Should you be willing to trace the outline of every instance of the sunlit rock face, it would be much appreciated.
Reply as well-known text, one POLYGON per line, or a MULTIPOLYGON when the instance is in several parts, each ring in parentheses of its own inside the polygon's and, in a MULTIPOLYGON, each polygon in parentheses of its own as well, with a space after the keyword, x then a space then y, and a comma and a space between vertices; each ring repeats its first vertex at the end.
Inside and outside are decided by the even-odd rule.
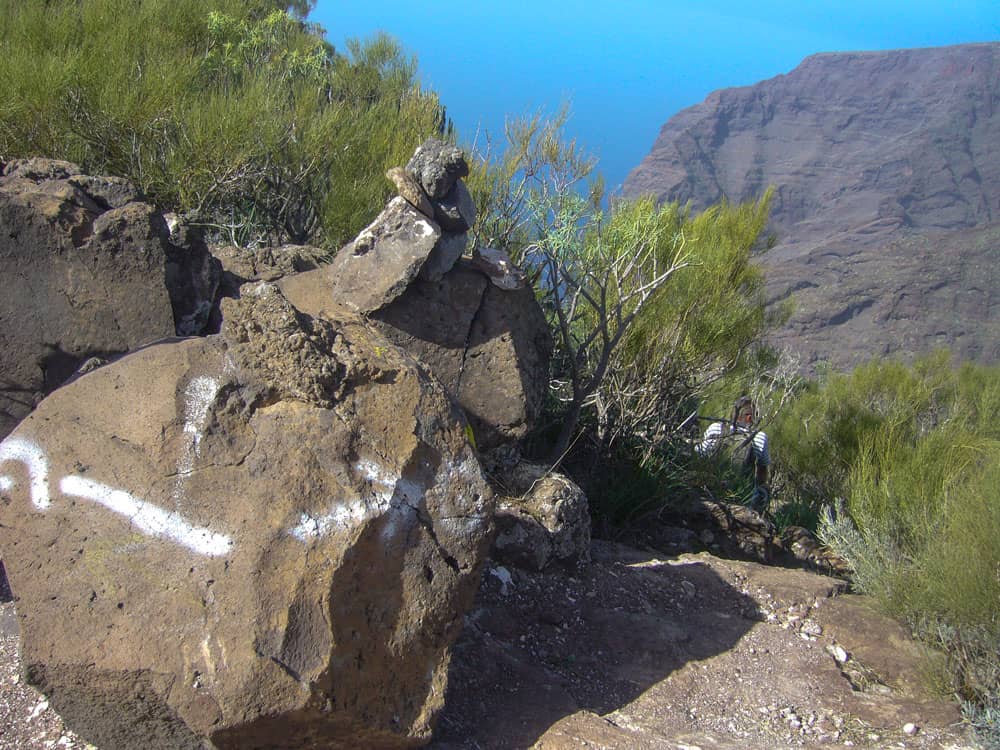
POLYGON ((651 194, 701 210, 723 199, 733 202, 759 197, 769 185, 774 187, 771 226, 778 244, 761 257, 772 303, 794 295, 795 312, 773 341, 801 354, 806 363, 824 360, 843 368, 882 354, 913 355, 945 344, 960 356, 986 362, 1000 361, 1000 307, 993 298, 1000 285, 994 251, 1000 238, 1000 65, 1000 42, 927 49, 813 55, 789 73, 747 87, 715 91, 702 103, 678 113, 664 125, 652 149, 623 185, 626 195, 651 194))
POLYGON ((445 393, 413 360, 351 313, 319 320, 296 311, 272 284, 244 286, 240 300, 224 303, 225 327, 220 335, 152 345, 81 377, 48 397, 0 446, 0 546, 21 621, 24 671, 75 732, 104 748, 193 748, 332 747, 412 747, 427 740, 443 702, 450 647, 472 598, 488 542, 494 500, 467 439, 465 423, 445 393))
POLYGON ((162 213, 142 200, 137 190, 123 178, 85 175, 74 163, 44 159, 22 159, 0 166, 0 275, 3 288, 0 298, 0 438, 8 434, 41 398, 63 383, 88 359, 112 357, 159 338, 202 333, 208 323, 222 271, 195 233, 175 231, 162 213))

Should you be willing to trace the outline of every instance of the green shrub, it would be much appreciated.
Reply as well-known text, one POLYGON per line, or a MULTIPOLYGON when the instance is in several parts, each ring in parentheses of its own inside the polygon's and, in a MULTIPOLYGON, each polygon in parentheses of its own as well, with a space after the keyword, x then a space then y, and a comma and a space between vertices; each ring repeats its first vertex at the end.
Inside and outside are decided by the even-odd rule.
POLYGON ((782 416, 775 443, 778 461, 789 461, 790 495, 807 498, 810 507, 827 504, 818 528, 822 539, 851 563, 857 587, 877 598, 886 610, 908 622, 916 634, 946 651, 952 691, 967 704, 967 715, 984 735, 1000 736, 997 708, 1000 704, 1000 446, 995 417, 1000 385, 1000 368, 968 364, 953 368, 946 353, 937 353, 908 366, 895 362, 870 363, 847 375, 832 376, 806 390, 782 416))
MULTIPOLYGON (((333 50, 318 30, 285 11, 289 3, 266 0, 22 0, 0 15, 0 77, 5 83, 4 101, 0 103, 0 159, 39 156, 72 160, 90 172, 127 176, 159 206, 186 212, 221 238, 238 243, 294 241, 339 246, 372 219, 391 192, 384 170, 405 161, 424 137, 445 131, 444 114, 435 94, 421 91, 415 81, 415 62, 384 34, 366 42, 350 41, 344 54, 333 50)), ((308 3, 292 3, 302 11, 308 3)))

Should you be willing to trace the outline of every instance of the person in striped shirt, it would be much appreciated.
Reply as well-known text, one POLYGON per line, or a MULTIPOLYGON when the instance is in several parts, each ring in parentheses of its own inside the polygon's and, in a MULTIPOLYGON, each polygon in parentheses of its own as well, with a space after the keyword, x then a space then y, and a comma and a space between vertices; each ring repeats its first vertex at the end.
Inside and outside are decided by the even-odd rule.
POLYGON ((765 432, 754 427, 757 420, 757 413, 753 400, 747 396, 743 396, 734 403, 732 422, 717 421, 710 424, 703 434, 701 442, 695 446, 695 450, 702 455, 710 455, 720 452, 724 445, 733 450, 734 457, 741 457, 744 470, 753 475, 755 484, 750 504, 754 509, 763 510, 767 508, 770 498, 768 483, 770 461, 768 437, 765 432))

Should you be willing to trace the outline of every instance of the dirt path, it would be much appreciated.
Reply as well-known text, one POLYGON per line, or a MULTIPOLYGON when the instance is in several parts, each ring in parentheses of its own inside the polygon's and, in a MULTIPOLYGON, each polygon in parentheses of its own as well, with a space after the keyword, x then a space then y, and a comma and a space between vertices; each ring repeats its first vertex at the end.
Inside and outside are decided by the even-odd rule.
MULTIPOLYGON (((473 612, 466 617, 466 629, 454 649, 447 705, 431 748, 436 750, 537 748, 541 750, 596 749, 742 750, 808 747, 900 748, 972 748, 953 703, 928 695, 922 682, 920 650, 898 625, 871 610, 863 598, 845 594, 842 582, 807 572, 720 559, 705 553, 662 557, 595 540, 592 563, 573 571, 534 574, 488 566, 473 612)), ((17 626, 12 602, 0 604, 0 750, 90 747, 70 732, 36 692, 22 683, 16 664, 17 626)))
POLYGON ((861 748, 970 748, 954 704, 928 695, 922 684, 920 651, 899 626, 871 610, 863 598, 845 594, 842 582, 807 572, 718 559, 706 553, 662 559, 624 546, 594 542, 594 562, 568 575, 489 570, 454 656, 447 706, 433 749, 500 748, 706 748, 856 747, 861 748))

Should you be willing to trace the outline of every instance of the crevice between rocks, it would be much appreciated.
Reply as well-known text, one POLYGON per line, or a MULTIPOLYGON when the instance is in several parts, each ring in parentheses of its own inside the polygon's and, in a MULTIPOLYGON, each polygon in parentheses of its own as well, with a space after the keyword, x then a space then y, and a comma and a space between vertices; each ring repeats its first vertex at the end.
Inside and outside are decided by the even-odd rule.
POLYGON ((480 301, 468 327, 463 347, 462 358, 455 387, 455 391, 456 395, 461 394, 462 390, 462 383, 466 362, 468 357, 474 330, 485 307, 485 303, 490 284, 488 279, 480 296, 480 301))

